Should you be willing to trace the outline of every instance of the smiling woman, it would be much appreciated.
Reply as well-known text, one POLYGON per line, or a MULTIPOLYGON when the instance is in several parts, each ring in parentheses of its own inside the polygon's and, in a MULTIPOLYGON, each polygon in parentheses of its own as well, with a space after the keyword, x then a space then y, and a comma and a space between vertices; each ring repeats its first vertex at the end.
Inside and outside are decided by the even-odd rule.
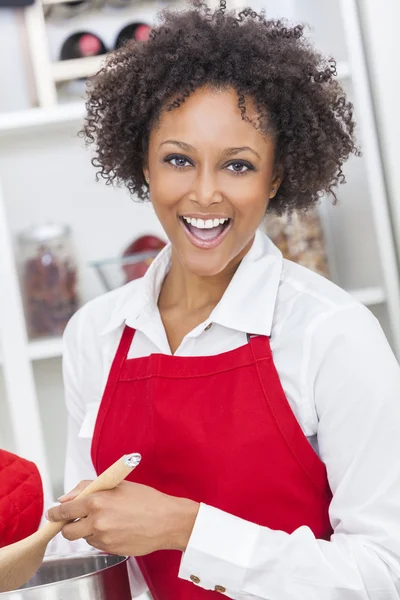
MULTIPOLYGON (((288 209, 308 207, 317 201, 322 192, 333 193, 336 185, 344 180, 341 167, 351 153, 358 153, 352 136, 354 129, 351 103, 347 101, 339 82, 335 79, 336 61, 321 56, 303 36, 303 26, 291 26, 285 21, 267 21, 249 8, 237 14, 226 12, 226 2, 222 0, 219 9, 212 13, 205 3, 198 2, 197 9, 178 12, 164 11, 161 25, 152 31, 149 43, 128 42, 120 52, 111 55, 102 71, 92 81, 85 134, 89 143, 96 143, 96 163, 100 168, 101 176, 110 181, 117 180, 143 199, 148 198, 148 190, 143 172, 143 165, 147 155, 150 133, 160 120, 160 116, 182 106, 194 91, 206 86, 214 91, 227 89, 235 92, 235 102, 242 119, 276 142, 274 159, 287 174, 270 207, 280 213, 288 209)), ((213 126, 216 119, 197 122, 198 127, 213 126)), ((188 151, 188 144, 183 140, 177 140, 179 150, 188 151)))
MULTIPOLYGON (((250 247, 256 230, 265 215, 270 197, 274 196, 281 179, 281 169, 275 166, 275 139, 271 136, 266 136, 247 120, 242 119, 237 103, 237 94, 233 88, 213 89, 206 85, 195 90, 178 109, 163 112, 149 136, 148 152, 144 169, 145 175, 150 178, 151 200, 155 210, 182 264, 191 272, 204 276, 215 276, 235 267, 250 247), (210 250, 206 255, 205 261, 204 250, 210 250)), ((248 100, 247 117, 252 120, 256 118, 254 103, 248 100)))
POLYGON ((146 584, 155 600, 184 600, 211 597, 219 591, 234 599, 325 600, 399 599, 400 582, 400 402, 400 369, 373 315, 329 281, 287 260, 258 228, 266 215, 313 207, 323 192, 334 196, 335 187, 343 181, 342 165, 351 153, 358 154, 353 138, 352 109, 335 78, 335 63, 322 58, 302 36, 302 27, 265 19, 253 11, 227 12, 223 0, 213 13, 203 3, 180 13, 166 11, 147 42, 132 41, 112 54, 90 86, 85 136, 94 145, 97 173, 109 183, 123 184, 140 199, 150 199, 170 242, 152 264, 144 277, 86 304, 71 320, 65 334, 64 372, 69 421, 66 484, 68 490, 81 479, 91 479, 132 449, 144 456, 140 466, 123 486, 82 500, 74 498, 85 483, 62 498, 63 506, 48 511, 50 520, 71 519, 62 532, 69 541, 83 538, 100 550, 135 557, 137 591, 146 584))

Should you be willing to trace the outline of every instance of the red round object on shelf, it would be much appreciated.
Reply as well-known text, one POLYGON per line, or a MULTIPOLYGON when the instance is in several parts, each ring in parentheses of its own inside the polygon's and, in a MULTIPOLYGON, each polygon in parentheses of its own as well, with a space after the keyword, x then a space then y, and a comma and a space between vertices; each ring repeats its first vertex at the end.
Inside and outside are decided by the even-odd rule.
POLYGON ((88 33, 83 35, 79 40, 79 48, 83 56, 95 56, 100 52, 101 48, 101 42, 97 36, 88 33))
POLYGON ((67 38, 62 45, 60 53, 60 60, 68 60, 100 55, 105 54, 107 49, 100 37, 95 34, 88 31, 80 31, 75 33, 74 33, 67 38))
MULTIPOLYGON (((165 247, 166 243, 154 235, 144 235, 133 241, 125 250, 122 257, 126 257, 134 255, 140 252, 159 251, 165 247)), ((144 276, 153 259, 154 258, 149 258, 134 264, 127 264, 122 266, 126 277, 125 283, 144 276)))
POLYGON ((151 32, 151 28, 148 24, 140 22, 135 22, 127 25, 118 33, 115 44, 115 48, 118 49, 130 40, 143 41, 147 41, 151 32))
POLYGON ((138 41, 146 41, 149 39, 149 35, 151 30, 150 26, 149 26, 145 24, 140 24, 136 29, 134 38, 138 41))

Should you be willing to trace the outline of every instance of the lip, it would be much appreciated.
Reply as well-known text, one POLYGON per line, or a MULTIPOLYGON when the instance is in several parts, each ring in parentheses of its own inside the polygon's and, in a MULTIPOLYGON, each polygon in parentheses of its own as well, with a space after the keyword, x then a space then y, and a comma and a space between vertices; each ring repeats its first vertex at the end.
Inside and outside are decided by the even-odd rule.
MULTIPOLYGON (((233 220, 230 218, 230 222, 221 234, 216 238, 212 240, 200 240, 191 234, 190 232, 184 224, 181 217, 179 219, 180 224, 186 236, 192 245, 198 248, 203 249, 212 249, 217 247, 221 244, 228 233, 232 227, 233 220)), ((200 218, 205 219, 205 216, 185 215, 181 215, 193 218, 200 218)), ((229 218, 225 216, 211 215, 207 218, 229 218)))
POLYGON ((222 219, 231 219, 232 221, 232 218, 225 214, 221 214, 195 213, 183 213, 177 216, 180 218, 186 217, 187 218, 204 219, 202 220, 217 219, 215 218, 222 219))

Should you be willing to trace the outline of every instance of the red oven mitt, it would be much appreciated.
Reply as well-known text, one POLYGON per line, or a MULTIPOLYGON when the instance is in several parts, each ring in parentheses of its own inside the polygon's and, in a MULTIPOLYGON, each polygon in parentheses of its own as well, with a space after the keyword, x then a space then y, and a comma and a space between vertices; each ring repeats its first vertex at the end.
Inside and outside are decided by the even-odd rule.
POLYGON ((38 528, 42 517, 44 498, 41 477, 35 464, 3 450, 0 450, 0 548, 20 540, 35 532, 38 528))

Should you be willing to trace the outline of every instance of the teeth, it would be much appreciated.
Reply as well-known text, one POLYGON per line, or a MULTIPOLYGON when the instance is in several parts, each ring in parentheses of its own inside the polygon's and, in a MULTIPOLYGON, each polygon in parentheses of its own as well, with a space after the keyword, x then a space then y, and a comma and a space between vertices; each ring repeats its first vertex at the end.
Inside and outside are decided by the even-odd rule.
POLYGON ((219 225, 223 225, 225 223, 229 220, 228 218, 214 219, 209 219, 205 220, 201 219, 197 219, 184 216, 183 219, 189 224, 200 229, 210 229, 219 225))

